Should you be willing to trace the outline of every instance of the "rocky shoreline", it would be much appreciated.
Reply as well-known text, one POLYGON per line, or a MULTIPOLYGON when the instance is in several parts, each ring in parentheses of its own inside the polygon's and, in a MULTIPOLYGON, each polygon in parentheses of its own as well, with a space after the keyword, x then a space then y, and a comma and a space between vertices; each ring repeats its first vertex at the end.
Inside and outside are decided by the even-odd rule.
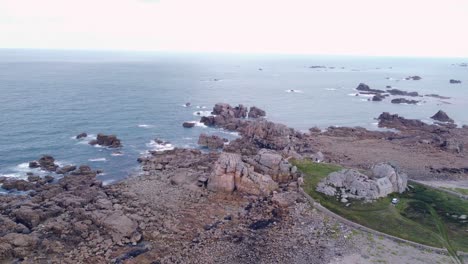
MULTIPOLYGON (((378 118, 379 126, 399 130, 395 132, 370 131, 363 128, 331 127, 324 132, 313 127, 307 134, 264 119, 266 112, 256 107, 234 106, 220 103, 215 105, 211 116, 201 117, 200 122, 208 126, 238 132, 240 137, 228 143, 221 138, 202 134, 198 143, 212 151, 205 152, 195 149, 177 149, 161 152, 153 151, 139 159, 143 175, 131 177, 117 184, 105 186, 95 178, 99 172, 87 166, 60 168, 54 162, 54 158, 47 155, 29 165, 62 174, 63 178, 57 180, 30 175, 27 181, 23 180, 0 179, 3 186, 28 192, 21 194, 0 196, 0 262, 37 263, 292 263, 330 263, 354 254, 362 254, 363 248, 356 247, 356 240, 371 247, 363 241, 361 235, 349 240, 354 228, 342 225, 311 208, 299 191, 302 183, 302 176, 291 163, 291 159, 307 159, 330 162, 357 169, 369 169, 380 162, 389 162, 408 174, 409 179, 467 179, 465 147, 468 143, 468 127, 457 128, 445 112, 440 112, 432 117, 439 122, 428 124, 383 112, 378 118), (337 225, 341 235, 335 236, 337 225)), ((121 142, 114 136, 101 135, 97 140, 97 144, 120 148, 121 142)), ((363 85, 362 92, 377 92, 363 85)))

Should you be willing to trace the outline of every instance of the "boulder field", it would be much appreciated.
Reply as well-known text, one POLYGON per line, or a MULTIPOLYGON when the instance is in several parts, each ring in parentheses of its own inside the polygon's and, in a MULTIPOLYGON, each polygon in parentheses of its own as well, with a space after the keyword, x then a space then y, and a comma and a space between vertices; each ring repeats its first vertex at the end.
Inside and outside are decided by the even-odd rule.
MULTIPOLYGON (((3 188, 21 191, 13 195, 0 195, 0 262, 17 263, 328 263, 332 260, 360 252, 364 243, 357 234, 350 240, 353 229, 312 209, 299 191, 303 178, 291 160, 305 159, 336 163, 352 169, 333 174, 324 183, 324 189, 331 184, 335 187, 332 195, 369 199, 377 198, 392 192, 402 192, 406 187, 406 176, 385 161, 396 162, 410 178, 422 175, 434 177, 458 177, 466 172, 467 165, 464 147, 468 140, 468 128, 444 123, 429 124, 386 113, 379 116, 379 126, 394 129, 393 131, 370 131, 363 128, 349 128, 331 127, 325 130, 314 128, 304 132, 261 118, 267 114, 241 105, 233 107, 227 104, 215 104, 212 116, 202 117, 201 122, 209 126, 238 132, 240 137, 226 144, 216 138, 214 146, 223 145, 223 149, 214 148, 210 150, 177 148, 163 152, 153 151, 139 158, 141 173, 106 187, 96 178, 99 172, 85 165, 59 167, 51 156, 44 156, 31 165, 49 172, 54 176, 41 177, 32 174, 25 180, 0 178, 3 188), (334 235, 338 226, 340 235, 334 235), (368 174, 360 173, 363 168, 368 174)), ((120 146, 120 141, 115 138, 101 137, 103 145, 120 146)))

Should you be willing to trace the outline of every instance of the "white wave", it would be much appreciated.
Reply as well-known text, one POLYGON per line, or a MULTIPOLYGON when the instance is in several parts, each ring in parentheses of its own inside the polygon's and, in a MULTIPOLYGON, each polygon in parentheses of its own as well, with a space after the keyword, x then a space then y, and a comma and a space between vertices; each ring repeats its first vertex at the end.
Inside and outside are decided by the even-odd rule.
POLYGON ((221 133, 232 135, 238 137, 240 136, 239 132, 233 131, 224 130, 220 130, 221 133))
POLYGON ((22 175, 19 173, 8 173, 6 174, 0 174, 0 177, 13 178, 21 178, 22 175))
POLYGON ((19 171, 24 172, 28 172, 32 170, 29 166, 29 162, 24 162, 26 163, 22 163, 16 166, 16 170, 19 171))
POLYGON ((192 140, 194 138, 189 137, 185 137, 182 139, 187 140, 192 140))
POLYGON ((374 125, 372 126, 378 126, 378 122, 374 122, 370 124, 374 125))
POLYGON ((95 158, 93 159, 88 159, 88 161, 93 162, 104 162, 108 160, 105 158, 95 158))
POLYGON ((370 100, 367 99, 360 99, 360 101, 366 102, 370 100))
POLYGON ((97 136, 97 135, 92 134, 88 134, 87 137, 79 138, 81 139, 76 139, 76 137, 73 137, 74 140, 78 140, 77 144, 88 144, 90 141, 95 140, 96 140, 97 136))
MULTIPOLYGON (((116 181, 111 179, 110 180, 106 180, 102 181, 103 185, 105 186, 113 183, 114 182, 116 181)), ((102 173, 101 175, 103 175, 102 173)))
POLYGON ((363 94, 357 93, 353 93, 351 94, 347 94, 350 96, 360 97, 371 98, 375 95, 373 94, 363 94))
POLYGON ((212 115, 211 112, 212 111, 197 111, 192 114, 195 116, 210 116, 212 115))
POLYGON ((172 144, 168 143, 161 143, 163 144, 158 143, 153 140, 151 140, 151 142, 146 144, 147 146, 153 150, 158 151, 163 151, 170 150, 174 149, 174 146, 172 144))
POLYGON ((338 89, 334 88, 325 88, 325 90, 331 91, 335 91, 338 89))
POLYGON ((285 90, 285 92, 292 93, 303 93, 303 91, 302 90, 288 89, 289 90, 285 90))
POLYGON ((143 124, 139 124, 138 127, 143 128, 151 128, 155 126, 153 125, 143 124))
POLYGON ((121 152, 113 152, 112 154, 111 152, 111 156, 122 156, 125 154, 121 152))
POLYGON ((208 128, 207 127, 204 123, 202 123, 199 121, 192 121, 194 122, 196 127, 208 128))

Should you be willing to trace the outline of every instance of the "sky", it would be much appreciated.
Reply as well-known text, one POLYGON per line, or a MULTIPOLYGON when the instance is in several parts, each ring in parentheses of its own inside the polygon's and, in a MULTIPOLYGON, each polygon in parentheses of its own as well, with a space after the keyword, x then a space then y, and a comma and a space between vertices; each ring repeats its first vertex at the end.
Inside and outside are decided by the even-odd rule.
POLYGON ((159 51, 271 53, 318 54, 392 56, 468 57, 468 0, 259 0, 0 0, 0 48, 79 49, 159 51))

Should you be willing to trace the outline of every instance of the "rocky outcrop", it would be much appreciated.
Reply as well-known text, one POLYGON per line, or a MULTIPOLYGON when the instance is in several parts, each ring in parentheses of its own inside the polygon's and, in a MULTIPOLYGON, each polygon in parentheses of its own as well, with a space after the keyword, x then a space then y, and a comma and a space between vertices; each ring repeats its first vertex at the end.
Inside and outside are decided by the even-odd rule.
POLYGON ((223 103, 219 103, 214 106, 212 113, 212 116, 205 116, 201 118, 200 122, 208 126, 222 127, 229 130, 236 130, 246 121, 242 120, 247 116, 247 108, 242 105, 236 106, 238 107, 233 107, 228 104, 223 103))
POLYGON ((96 140, 93 140, 88 143, 91 145, 98 145, 107 147, 112 148, 117 148, 122 147, 121 141, 114 135, 106 135, 99 133, 97 136, 96 140))
POLYGON ((373 96, 371 100, 372 101, 380 101, 384 100, 386 96, 381 94, 377 94, 373 96))
POLYGON ((246 118, 247 116, 247 108, 245 107, 241 104, 235 107, 230 106, 229 104, 223 103, 217 103, 214 107, 212 113, 214 115, 220 115, 229 118, 246 118))
POLYGON ((423 129, 431 127, 427 124, 419 120, 413 119, 407 119, 403 117, 401 117, 397 114, 391 114, 387 112, 383 112, 378 118, 379 122, 378 126, 381 127, 393 128, 401 130, 410 129, 423 129))
POLYGON ((377 94, 385 93, 385 91, 376 89, 371 89, 367 84, 361 83, 360 83, 356 89, 356 90, 368 93, 372 93, 377 94))
POLYGON ((445 122, 454 123, 454 120, 449 117, 444 111, 440 110, 430 118, 441 122, 445 122))
POLYGON ((409 76, 404 79, 409 80, 420 80, 423 78, 419 76, 409 76))
POLYGON ((191 128, 195 126, 195 122, 183 122, 182 126, 185 128, 191 128))
MULTIPOLYGON (((133 214, 134 210, 129 209, 124 203, 133 203, 133 199, 123 193, 104 188, 100 181, 96 180, 96 172, 87 166, 82 166, 70 175, 66 175, 55 183, 51 183, 47 180, 31 176, 29 184, 34 185, 33 191, 26 195, 0 196, 0 262, 13 263, 26 257, 31 258, 46 259, 54 263, 62 262, 65 253, 66 263, 75 263, 91 258, 98 259, 97 263, 110 263, 111 247, 139 242, 142 237, 139 223, 144 219, 133 214), (70 260, 73 255, 74 261, 70 260)), ((16 180, 16 187, 24 186, 28 183, 23 180, 16 180)), ((144 208, 141 204, 134 204, 135 208, 144 208)))
POLYGON ((240 129, 240 134, 248 140, 253 143, 260 148, 264 148, 276 150, 281 150, 291 143, 293 138, 295 134, 295 131, 282 124, 275 123, 268 121, 264 120, 260 120, 255 122, 250 122, 240 129))
POLYGON ((199 135, 198 144, 203 147, 206 147, 210 149, 216 149, 223 148, 225 142, 229 141, 228 140, 215 135, 207 135, 203 133, 199 135))
POLYGON ((375 165, 372 169, 372 176, 370 177, 356 170, 350 169, 346 169, 332 173, 318 184, 316 190, 329 196, 336 196, 346 203, 348 198, 356 199, 373 200, 382 197, 384 197, 391 193, 396 192, 400 193, 405 191, 407 186, 407 175, 400 173, 393 167, 387 164, 384 163, 375 165))
POLYGON ((395 136, 395 133, 387 131, 371 131, 366 129, 362 127, 336 127, 332 126, 334 127, 329 127, 323 134, 328 136, 339 137, 352 137, 360 139, 380 139, 387 138, 395 136))
POLYGON ((427 97, 431 97, 441 99, 448 100, 446 99, 451 99, 451 97, 442 96, 437 94, 428 94, 424 95, 427 97))
POLYGON ((77 167, 73 165, 67 165, 63 167, 57 169, 56 172, 58 174, 64 174, 74 171, 77 167))
POLYGON ((255 171, 264 175, 269 175, 275 181, 279 183, 286 183, 297 179, 297 168, 291 164, 279 154, 277 152, 265 149, 261 149, 253 158, 247 158, 246 161, 249 164, 253 166, 255 171))
POLYGON ((405 98, 395 98, 397 99, 393 99, 392 98, 391 103, 396 104, 416 104, 420 102, 421 101, 415 100, 409 100, 405 98))
POLYGON ((388 93, 392 95, 403 96, 408 96, 415 97, 419 96, 418 92, 408 92, 397 89, 390 89, 386 91, 388 92, 388 93))
MULTIPOLYGON (((33 183, 32 182, 20 179, 14 179, 16 178, 11 179, 9 178, 5 178, 7 179, 3 180, 2 185, 1 187, 6 190, 10 190, 27 191, 35 189, 39 184, 33 183)), ((46 182, 42 182, 40 183, 44 183, 46 182)))
POLYGON ((235 190, 244 193, 254 195, 267 195, 278 188, 278 184, 268 175, 261 174, 254 171, 253 167, 249 166, 242 161, 241 155, 233 153, 222 153, 215 165, 213 171, 208 180, 207 186, 209 190, 221 192, 231 193, 235 190))
POLYGON ((450 79, 449 82, 451 84, 460 84, 461 82, 461 80, 450 79))
POLYGON ((55 160, 52 156, 48 155, 44 155, 37 161, 33 161, 29 163, 29 167, 32 168, 40 168, 40 169, 53 172, 56 171, 59 166, 55 164, 55 160))
POLYGON ((88 134, 84 132, 79 134, 76 136, 76 139, 86 138, 88 135, 88 134))
POLYGON ((252 106, 249 111, 248 116, 250 118, 257 118, 266 116, 266 112, 263 110, 254 106, 252 106))

